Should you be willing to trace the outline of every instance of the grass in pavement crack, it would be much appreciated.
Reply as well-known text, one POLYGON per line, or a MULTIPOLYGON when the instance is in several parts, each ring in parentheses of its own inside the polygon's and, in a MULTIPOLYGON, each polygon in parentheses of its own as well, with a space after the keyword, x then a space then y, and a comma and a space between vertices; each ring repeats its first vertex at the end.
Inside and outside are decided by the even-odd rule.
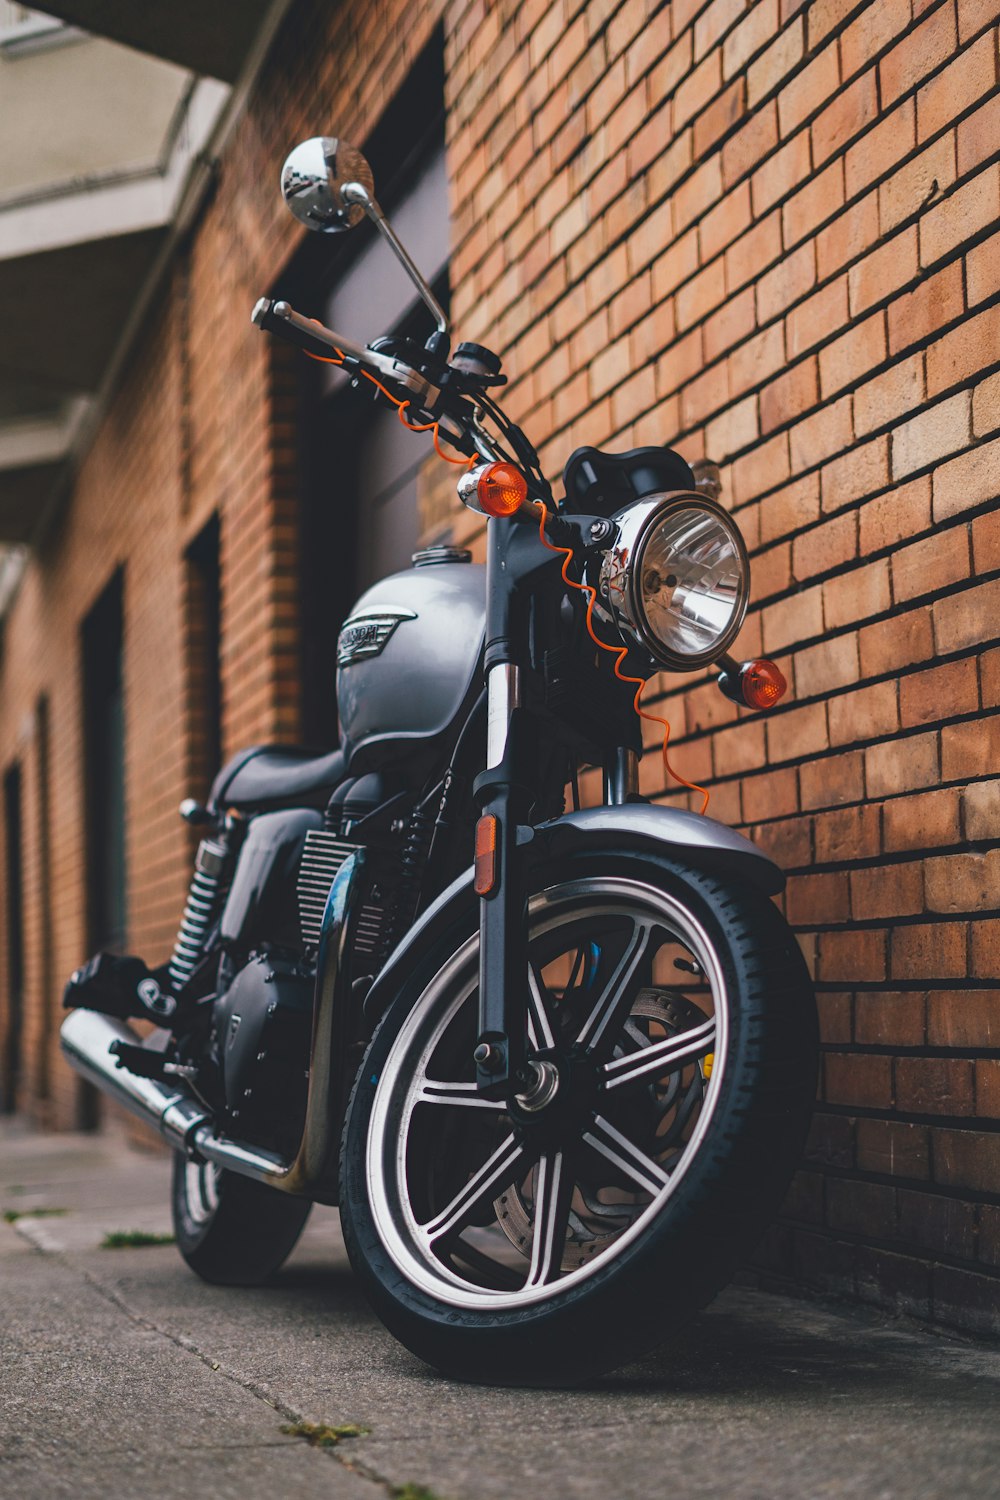
POLYGON ((39 1207, 34 1209, 16 1210, 7 1209, 3 1213, 3 1220, 9 1224, 15 1224, 19 1219, 32 1218, 53 1217, 67 1215, 68 1209, 59 1207, 39 1207))
POLYGON ((280 1430, 286 1435, 303 1438, 312 1446, 330 1448, 338 1446, 342 1440, 359 1437, 368 1433, 371 1429, 355 1424, 349 1424, 334 1426, 303 1421, 292 1423, 284 1423, 280 1430))
POLYGON ((391 1494, 394 1500, 439 1500, 438 1496, 432 1491, 424 1486, 409 1482, 392 1489, 391 1494))
POLYGON ((134 1230, 132 1231, 115 1231, 106 1233, 100 1245, 100 1249, 137 1248, 175 1243, 175 1235, 167 1233, 163 1234, 134 1230))

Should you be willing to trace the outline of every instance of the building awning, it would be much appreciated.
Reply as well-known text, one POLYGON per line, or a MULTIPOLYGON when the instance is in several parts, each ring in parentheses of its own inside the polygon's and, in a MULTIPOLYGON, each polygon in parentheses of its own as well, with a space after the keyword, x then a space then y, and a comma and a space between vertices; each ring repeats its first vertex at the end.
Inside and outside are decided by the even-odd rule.
POLYGON ((231 83, 235 82, 268 9, 269 0, 138 0, 45 0, 33 7, 90 33, 122 43, 184 67, 194 73, 231 83))

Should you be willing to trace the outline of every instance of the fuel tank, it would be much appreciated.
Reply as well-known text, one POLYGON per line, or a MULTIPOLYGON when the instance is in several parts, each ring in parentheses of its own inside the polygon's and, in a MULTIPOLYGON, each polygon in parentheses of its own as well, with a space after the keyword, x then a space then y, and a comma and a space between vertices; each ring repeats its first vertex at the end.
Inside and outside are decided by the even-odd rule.
POLYGON ((413 567, 380 580, 360 598, 340 631, 338 642, 337 699, 342 747, 352 775, 402 759, 417 744, 427 747, 447 730, 460 711, 481 663, 485 622, 485 566, 472 563, 464 550, 439 547, 415 554, 413 567))

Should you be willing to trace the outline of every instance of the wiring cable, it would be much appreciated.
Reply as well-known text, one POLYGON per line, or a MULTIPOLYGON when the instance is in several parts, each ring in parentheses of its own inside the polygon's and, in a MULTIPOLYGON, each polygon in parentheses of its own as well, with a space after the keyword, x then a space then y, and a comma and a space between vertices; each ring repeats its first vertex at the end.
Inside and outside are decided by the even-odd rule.
POLYGON ((547 549, 564 556, 560 575, 567 586, 584 594, 587 599, 585 622, 588 634, 595 645, 614 656, 614 675, 623 683, 636 686, 633 702, 634 710, 640 718, 664 727, 661 754, 666 774, 677 783, 702 795, 703 801, 700 813, 706 813, 711 794, 706 788, 679 775, 670 764, 668 749, 671 727, 668 719, 643 707, 641 701, 648 679, 624 674, 620 667, 630 651, 626 645, 611 645, 600 639, 594 628, 592 618, 598 592, 592 585, 574 580, 568 574, 568 567, 574 557, 574 548, 557 546, 549 540, 544 531, 550 514, 541 502, 535 501, 539 515, 539 538, 547 549))

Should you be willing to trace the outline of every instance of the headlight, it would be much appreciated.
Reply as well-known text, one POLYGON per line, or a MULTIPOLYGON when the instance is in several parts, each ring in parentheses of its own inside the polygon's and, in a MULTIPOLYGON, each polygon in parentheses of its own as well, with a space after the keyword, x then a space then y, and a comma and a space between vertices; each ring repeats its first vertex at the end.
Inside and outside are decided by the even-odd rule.
POLYGON ((749 562, 741 533, 726 511, 704 496, 690 491, 647 497, 614 516, 619 532, 616 542, 603 559, 599 589, 601 603, 620 629, 624 642, 645 650, 670 670, 689 671, 710 663, 726 652, 743 624, 749 596, 749 562))

